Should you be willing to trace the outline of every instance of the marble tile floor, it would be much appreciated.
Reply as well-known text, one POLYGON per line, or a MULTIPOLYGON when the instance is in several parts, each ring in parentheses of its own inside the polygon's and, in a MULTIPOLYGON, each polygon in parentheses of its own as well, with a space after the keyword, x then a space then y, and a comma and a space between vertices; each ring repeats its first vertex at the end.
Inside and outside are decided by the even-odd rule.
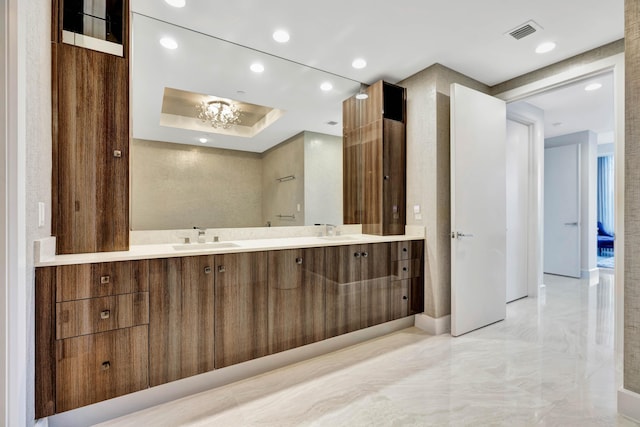
POLYGON ((584 281, 548 275, 539 297, 519 300, 508 305, 506 320, 457 338, 447 335, 431 336, 415 328, 411 328, 239 382, 158 406, 101 424, 107 426, 492 426, 640 426, 616 413, 617 372, 613 347, 614 283, 612 274, 601 274, 600 284, 591 287, 584 281))

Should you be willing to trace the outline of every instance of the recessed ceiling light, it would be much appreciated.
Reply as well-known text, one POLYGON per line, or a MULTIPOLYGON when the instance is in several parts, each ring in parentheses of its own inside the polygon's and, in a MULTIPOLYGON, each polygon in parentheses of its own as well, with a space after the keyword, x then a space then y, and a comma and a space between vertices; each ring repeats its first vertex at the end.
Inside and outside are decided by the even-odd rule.
POLYGON ((178 46, 177 42, 173 39, 169 37, 164 37, 160 39, 160 44, 165 48, 173 50, 177 48, 178 46))
POLYGON ((588 84, 585 88, 585 91, 594 91, 599 89, 603 86, 602 85, 601 83, 590 83, 592 84, 588 84))
POLYGON ((207 138, 201 137, 203 138, 199 138, 199 140, 201 143, 205 143, 209 140, 207 138))
POLYGON ((352 67, 356 69, 361 69, 366 67, 367 63, 364 59, 360 58, 356 58, 358 59, 354 59, 352 63, 352 67))
POLYGON ((256 73, 262 73, 264 70, 264 66, 260 63, 252 63, 250 67, 251 71, 255 72, 256 73))
POLYGON ((278 42, 281 43, 285 43, 289 41, 290 37, 289 33, 287 31, 283 30, 276 30, 273 34, 273 39, 278 42))
POLYGON ((333 85, 329 82, 325 82, 321 84, 320 88, 324 91, 329 91, 333 89, 333 85))
POLYGON ((165 0, 165 2, 171 6, 178 8, 181 8, 185 6, 186 2, 185 0, 165 0))
POLYGON ((556 43, 552 42, 546 42, 537 46, 535 52, 540 54, 549 52, 555 49, 556 45, 556 43))
POLYGON ((363 100, 368 98, 368 94, 363 92, 361 92, 357 94, 356 93, 355 98, 359 100, 363 100))

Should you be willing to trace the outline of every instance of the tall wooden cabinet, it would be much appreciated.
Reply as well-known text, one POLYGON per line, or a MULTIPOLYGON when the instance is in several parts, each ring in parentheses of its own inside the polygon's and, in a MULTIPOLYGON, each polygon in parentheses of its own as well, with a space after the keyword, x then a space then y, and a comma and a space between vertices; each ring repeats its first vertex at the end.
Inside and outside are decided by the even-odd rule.
POLYGON ((343 102, 343 182, 344 224, 362 224, 363 233, 381 235, 400 235, 405 233, 406 213, 406 92, 404 88, 380 80, 366 89, 368 97, 364 99, 349 98, 343 102))
POLYGON ((122 36, 124 56, 118 56, 64 43, 62 24, 64 2, 54 0, 52 11, 52 135, 53 139, 52 172, 52 232, 56 237, 58 254, 128 250, 129 246, 129 83, 128 32, 129 0, 117 0, 108 4, 122 12, 122 36))

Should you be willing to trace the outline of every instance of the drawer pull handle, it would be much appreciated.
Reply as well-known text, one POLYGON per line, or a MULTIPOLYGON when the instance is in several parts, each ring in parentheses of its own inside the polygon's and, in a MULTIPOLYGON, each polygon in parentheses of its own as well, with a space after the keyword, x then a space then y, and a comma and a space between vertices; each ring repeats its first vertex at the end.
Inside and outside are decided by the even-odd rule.
POLYGON ((367 258, 368 256, 368 252, 364 251, 366 252, 362 252, 361 254, 363 258, 367 258))
POLYGON ((360 252, 355 252, 354 255, 355 258, 360 258, 361 254, 360 252))
POLYGON ((108 361, 104 361, 106 362, 103 362, 101 366, 103 371, 109 370, 110 368, 110 362, 108 361))
POLYGON ((227 270, 226 269, 224 265, 220 265, 219 267, 218 265, 218 272, 223 273, 227 270))
POLYGON ((403 300, 407 300, 409 298, 407 296, 403 296, 403 300))
POLYGON ((108 275, 104 276, 101 276, 100 281, 101 284, 109 284, 110 282, 110 276, 108 275))
POLYGON ((303 264, 303 258, 301 257, 299 257, 295 259, 296 263, 296 264, 301 265, 303 264))
POLYGON ((408 252, 408 248, 407 247, 403 247, 402 250, 404 252, 408 252))
POLYGON ((408 269, 407 267, 403 267, 403 271, 405 272, 409 270, 408 269))
POLYGON ((210 274, 211 272, 212 271, 210 266, 206 266, 205 268, 204 266, 204 273, 206 274, 210 274))
POLYGON ((110 316, 110 310, 104 310, 100 312, 100 318, 103 319, 108 319, 110 316))

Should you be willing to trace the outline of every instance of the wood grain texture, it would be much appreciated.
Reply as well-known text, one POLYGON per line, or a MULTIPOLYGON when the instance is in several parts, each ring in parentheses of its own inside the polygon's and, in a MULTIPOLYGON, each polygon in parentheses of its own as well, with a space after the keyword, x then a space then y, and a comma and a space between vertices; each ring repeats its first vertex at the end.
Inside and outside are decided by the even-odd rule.
POLYGON ((383 172, 385 178, 382 182, 383 201, 382 206, 383 235, 401 235, 405 234, 406 212, 406 146, 405 123, 384 118, 383 123, 383 172))
POLYGON ((35 386, 35 418, 42 418, 56 413, 55 398, 55 379, 56 375, 55 362, 55 315, 54 310, 55 300, 56 267, 42 267, 36 268, 35 289, 35 386))
POLYGON ((55 221, 52 226, 57 239, 58 254, 127 250, 129 229, 128 224, 129 88, 128 59, 69 45, 58 43, 55 50, 53 91, 57 94, 54 115, 57 120, 53 127, 56 147, 54 164, 57 186, 52 189, 56 212, 52 217, 55 221), (122 156, 114 158, 114 150, 120 150, 122 156))
POLYGON ((268 315, 267 252, 254 252, 250 253, 227 254, 216 256, 215 289, 215 367, 220 368, 267 355, 269 351, 268 328, 268 315))
POLYGON ((130 293, 145 292, 149 290, 149 260, 144 260, 105 263, 66 265, 57 267, 57 282, 56 301, 59 302, 82 299, 130 293))
POLYGON ((326 333, 327 338, 361 329, 361 283, 360 279, 361 265, 361 250, 360 245, 349 245, 345 246, 329 247, 325 248, 326 268, 326 297, 325 301, 326 307, 325 311, 326 333))
POLYGON ((56 339, 61 339, 145 324, 149 323, 148 291, 100 298, 94 298, 56 303, 56 339))
POLYGON ((393 280, 400 280, 418 277, 422 275, 421 266, 421 260, 414 258, 414 259, 394 261, 392 263, 392 272, 393 280))
POLYGON ((390 303, 391 276, 390 263, 390 243, 373 244, 361 245, 361 250, 363 254, 361 258, 361 293, 362 297, 361 308, 361 327, 367 327, 382 323, 391 320, 390 303))
POLYGON ((410 294, 411 280, 392 281, 390 286, 389 299, 389 320, 393 320, 409 316, 410 314, 410 294))
POLYGON ((150 385, 153 386, 209 371, 214 368, 214 277, 213 270, 215 258, 211 256, 204 256, 151 260, 150 271, 150 326, 149 335, 150 385))
POLYGON ((325 265, 324 260, 325 252, 323 248, 311 248, 276 251, 270 251, 268 256, 269 314, 269 354, 286 350, 325 339, 325 265))
POLYGON ((343 220, 344 224, 360 224, 362 221, 362 202, 361 163, 360 130, 358 129, 343 133, 343 220))
POLYGON ((62 412, 143 389, 148 387, 148 336, 147 325, 105 332, 56 341, 56 412, 62 412))
POLYGON ((383 229, 383 149, 382 138, 383 122, 381 118, 373 122, 365 124, 361 127, 361 138, 360 143, 361 151, 362 185, 361 189, 362 195, 362 227, 363 233, 368 234, 382 235, 383 229))

